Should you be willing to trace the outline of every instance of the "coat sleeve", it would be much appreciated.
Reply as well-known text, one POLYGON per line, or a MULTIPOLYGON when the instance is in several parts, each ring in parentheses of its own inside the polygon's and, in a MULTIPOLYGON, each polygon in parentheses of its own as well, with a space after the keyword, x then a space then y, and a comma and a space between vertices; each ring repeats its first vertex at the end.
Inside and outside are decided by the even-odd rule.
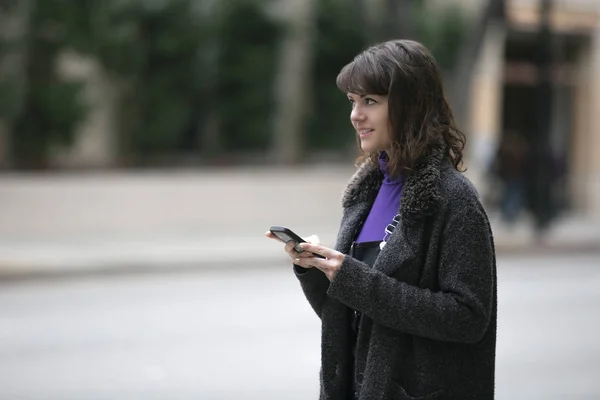
POLYGON ((330 283, 328 279, 323 272, 316 268, 305 269, 302 267, 294 265, 294 272, 300 282, 303 291, 309 303, 320 319, 321 317, 323 304, 327 296, 327 291, 329 287, 330 283))
POLYGON ((486 332, 491 317, 495 287, 495 258, 491 230, 487 217, 480 203, 465 205, 450 213, 441 236, 438 276, 439 292, 413 286, 397 280, 369 267, 365 264, 350 257, 346 256, 338 273, 329 288, 328 294, 350 307, 363 313, 378 323, 401 332, 437 340, 467 343, 477 343, 486 332))

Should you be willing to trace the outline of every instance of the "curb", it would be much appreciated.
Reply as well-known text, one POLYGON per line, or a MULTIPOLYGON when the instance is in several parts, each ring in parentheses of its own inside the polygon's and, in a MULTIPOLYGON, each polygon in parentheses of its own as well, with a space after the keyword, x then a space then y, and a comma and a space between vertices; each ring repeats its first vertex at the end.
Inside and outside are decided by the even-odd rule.
MULTIPOLYGON (((227 270, 241 270, 246 268, 247 260, 231 259, 217 263, 175 262, 168 265, 127 263, 128 264, 111 265, 107 266, 102 264, 90 265, 80 269, 50 269, 39 266, 11 268, 5 269, 4 265, 0 262, 0 284, 13 283, 18 282, 63 280, 93 277, 119 277, 152 274, 156 275, 161 274, 199 272, 211 272, 227 270)), ((260 266, 252 268, 271 268, 280 267, 286 264, 286 260, 279 257, 266 257, 251 262, 260 266)))
MULTIPOLYGON (((232 271, 249 268, 257 269, 268 268, 285 268, 289 263, 285 255, 280 254, 276 248, 272 251, 250 254, 243 252, 237 252, 240 256, 230 254, 226 257, 190 258, 180 257, 168 262, 157 260, 153 262, 148 260, 104 263, 100 262, 90 262, 84 265, 77 266, 68 264, 63 267, 58 267, 54 265, 14 263, 0 261, 0 284, 30 281, 45 281, 73 279, 91 277, 108 277, 131 276, 149 274, 168 274, 172 273, 209 272, 228 270, 232 271)), ((506 257, 534 257, 542 255, 600 254, 600 241, 589 241, 587 242, 531 245, 523 244, 497 244, 496 249, 497 256, 506 257)))
POLYGON ((588 241, 590 242, 567 243, 545 244, 496 244, 496 254, 502 256, 529 256, 552 255, 586 254, 591 254, 600 253, 600 241, 588 241))

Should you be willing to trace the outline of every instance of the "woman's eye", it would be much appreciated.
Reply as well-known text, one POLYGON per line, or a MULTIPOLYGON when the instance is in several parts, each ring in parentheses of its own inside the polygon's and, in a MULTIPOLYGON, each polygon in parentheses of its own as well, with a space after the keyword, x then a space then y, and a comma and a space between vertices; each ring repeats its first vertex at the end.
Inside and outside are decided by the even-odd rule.
POLYGON ((376 103, 376 101, 374 99, 370 98, 365 98, 365 102, 367 105, 371 105, 376 103))

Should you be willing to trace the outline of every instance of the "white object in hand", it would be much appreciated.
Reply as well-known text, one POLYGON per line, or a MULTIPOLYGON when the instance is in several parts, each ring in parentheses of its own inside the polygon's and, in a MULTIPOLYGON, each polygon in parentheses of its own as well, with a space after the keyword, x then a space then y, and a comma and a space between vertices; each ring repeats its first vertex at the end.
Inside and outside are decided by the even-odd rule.
POLYGON ((318 236, 316 235, 312 235, 303 239, 305 240, 305 241, 316 245, 320 244, 320 241, 318 236))

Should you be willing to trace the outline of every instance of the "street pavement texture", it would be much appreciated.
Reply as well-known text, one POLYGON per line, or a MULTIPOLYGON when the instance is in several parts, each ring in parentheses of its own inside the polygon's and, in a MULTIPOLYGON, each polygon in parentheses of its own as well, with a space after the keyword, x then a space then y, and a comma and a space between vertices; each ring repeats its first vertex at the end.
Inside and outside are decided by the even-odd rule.
MULTIPOLYGON (((0 399, 15 400, 231 400, 236 399, 269 400, 302 400, 318 398, 319 347, 320 327, 318 319, 304 298, 288 263, 276 268, 261 268, 250 261, 247 269, 198 270, 173 274, 82 276, 61 280, 5 282, 0 287, 0 399)), ((600 398, 600 343, 598 339, 600 304, 600 253, 560 255, 504 255, 499 257, 499 306, 497 360, 497 400, 588 400, 600 398)))
MULTIPOLYGON (((341 215, 340 196, 354 169, 351 164, 315 164, 310 166, 292 168, 260 167, 122 172, 95 172, 47 174, 0 174, 0 279, 130 271, 137 272, 185 269, 217 269, 234 265, 252 264, 257 266, 278 264, 284 260, 282 253, 275 243, 264 238, 264 232, 272 225, 287 226, 303 237, 316 234, 324 245, 333 246, 341 215)), ((564 251, 583 251, 600 248, 600 219, 592 219, 585 216, 570 216, 559 221, 541 244, 536 242, 526 218, 512 228, 506 227, 491 213, 496 244, 498 253, 564 251)))

